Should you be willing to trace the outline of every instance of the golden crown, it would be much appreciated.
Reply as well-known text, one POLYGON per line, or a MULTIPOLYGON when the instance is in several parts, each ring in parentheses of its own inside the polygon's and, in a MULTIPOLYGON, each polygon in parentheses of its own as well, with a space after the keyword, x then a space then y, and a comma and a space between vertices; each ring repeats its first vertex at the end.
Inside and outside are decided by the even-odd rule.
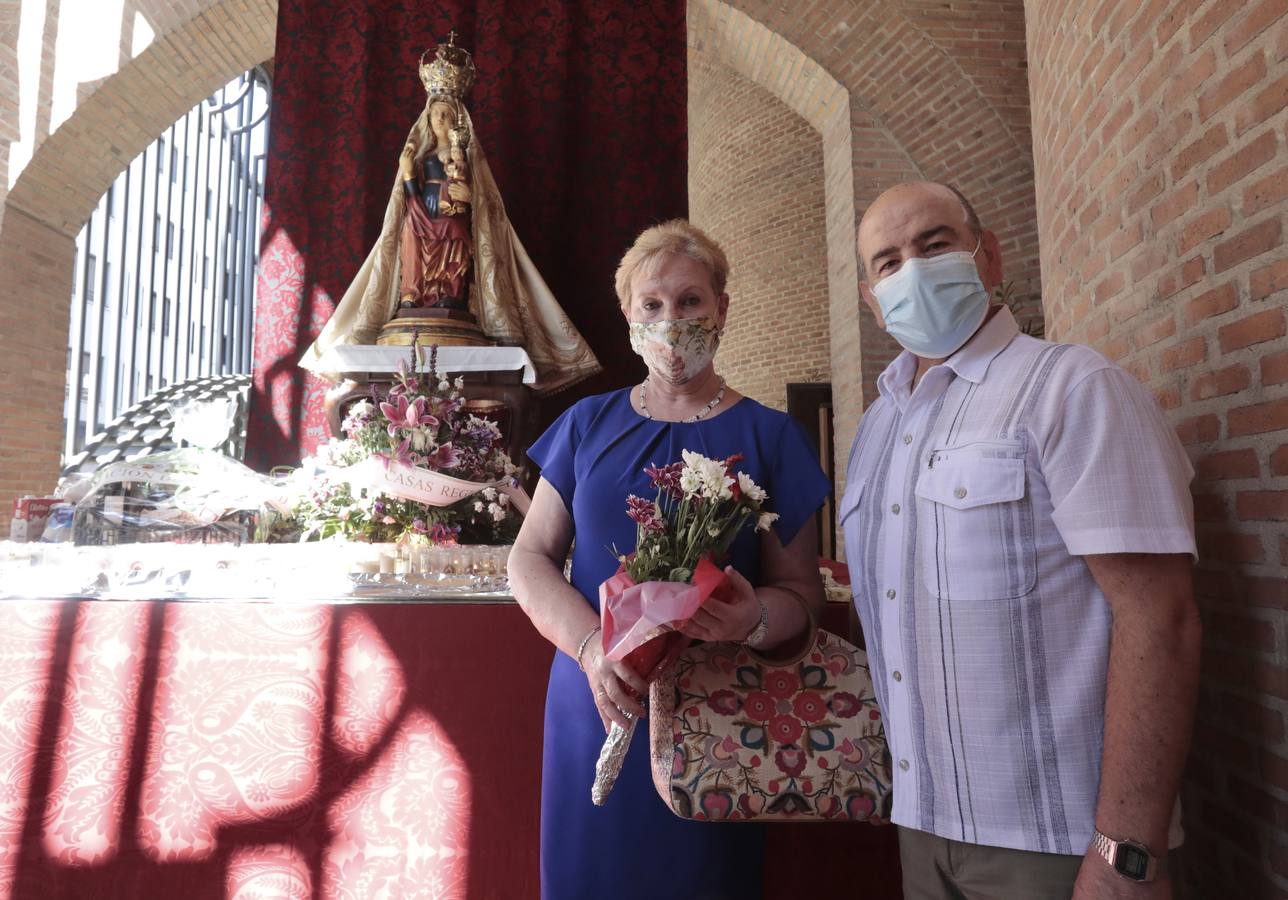
POLYGON ((426 64, 425 57, 429 50, 425 51, 420 58, 419 75, 429 97, 447 97, 463 101, 473 86, 476 76, 476 69, 470 53, 455 43, 456 33, 452 30, 446 42, 437 46, 434 59, 426 64))

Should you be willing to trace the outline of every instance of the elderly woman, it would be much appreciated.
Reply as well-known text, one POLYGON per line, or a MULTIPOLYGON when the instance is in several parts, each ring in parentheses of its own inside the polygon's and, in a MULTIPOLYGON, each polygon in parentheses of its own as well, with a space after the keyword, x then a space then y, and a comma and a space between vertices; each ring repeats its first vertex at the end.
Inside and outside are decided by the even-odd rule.
POLYGON ((649 372, 641 385, 581 400, 559 418, 528 452, 543 474, 509 561, 514 594, 541 633, 558 648, 550 675, 545 718, 542 806, 541 890, 545 898, 751 898, 761 895, 761 828, 747 824, 722 826, 679 820, 663 805, 651 784, 647 740, 634 740, 617 784, 604 807, 592 806, 590 791, 597 757, 610 723, 642 715, 647 685, 626 666, 605 659, 599 637, 598 587, 618 566, 609 548, 632 548, 636 527, 624 512, 627 494, 652 496, 644 467, 678 461, 686 448, 716 459, 742 453, 741 469, 769 492, 768 508, 780 516, 772 529, 757 535, 747 528, 732 546, 730 574, 737 599, 697 613, 685 633, 704 641, 744 641, 761 650, 797 644, 809 631, 810 613, 822 609, 823 593, 816 563, 815 513, 830 489, 802 430, 788 417, 738 394, 714 370, 713 359, 729 308, 726 256, 710 238, 685 221, 675 220, 645 230, 624 257, 616 274, 616 289, 635 351, 643 357, 649 372), (572 545, 571 585, 564 579, 562 566, 572 545))

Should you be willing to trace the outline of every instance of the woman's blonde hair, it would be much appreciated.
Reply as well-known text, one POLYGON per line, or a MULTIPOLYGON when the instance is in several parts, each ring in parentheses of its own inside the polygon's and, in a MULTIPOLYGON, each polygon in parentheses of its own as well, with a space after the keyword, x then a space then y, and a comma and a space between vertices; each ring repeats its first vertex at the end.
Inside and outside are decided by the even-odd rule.
POLYGON ((666 256, 677 255, 686 256, 706 266, 711 273, 712 284, 716 295, 724 294, 729 268, 727 257, 719 245, 700 229, 683 219, 673 219, 648 228, 642 232, 622 258, 615 275, 615 289, 623 309, 630 304, 631 283, 637 274, 651 274, 666 256))

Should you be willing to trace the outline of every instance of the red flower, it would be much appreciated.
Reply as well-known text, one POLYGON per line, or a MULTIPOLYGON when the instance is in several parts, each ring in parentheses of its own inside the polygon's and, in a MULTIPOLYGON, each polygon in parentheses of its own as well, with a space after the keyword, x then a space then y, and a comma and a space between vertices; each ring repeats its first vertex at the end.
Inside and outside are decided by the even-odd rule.
POLYGON ((782 744, 788 744, 793 743, 799 738, 803 731, 801 723, 794 717, 787 715, 777 715, 771 720, 768 726, 769 733, 773 740, 782 744))
POLYGON ((776 713, 776 704, 769 694, 762 691, 757 691, 749 694, 744 702, 743 708, 747 715, 752 719, 759 722, 766 722, 776 713))
POLYGON ((708 697, 707 704, 716 713, 727 716, 737 714, 742 706, 738 697, 733 691, 722 689, 713 693, 708 697))
POLYGON ((791 777, 798 777, 803 773, 806 761, 806 754, 798 748, 786 747, 775 752, 775 763, 782 772, 791 777))
POLYGON ((865 821, 872 817, 876 809, 875 798, 866 793, 858 792, 846 796, 845 810, 848 818, 855 821, 865 821))
POLYGON ((764 680, 764 688, 773 698, 790 698, 800 689, 800 682, 797 676, 789 672, 779 670, 771 672, 764 680))
POLYGON ((831 696, 828 706, 835 715, 842 718, 849 718, 855 716, 861 708, 861 702, 857 696, 848 692, 838 691, 831 696))
POLYGON ((675 498, 681 497, 683 493, 680 484, 680 478, 684 465, 681 461, 663 467, 649 466, 644 470, 654 485, 660 490, 668 493, 675 498))
POLYGON ((805 692, 796 697, 793 706, 795 714, 806 722, 815 723, 821 720, 825 714, 827 706, 821 695, 815 692, 805 692))
POLYGON ((654 502, 631 494, 627 499, 627 515, 638 524, 644 527, 646 531, 660 532, 665 530, 665 525, 654 502))
POLYGON ((734 806, 732 794, 724 791, 708 791, 700 796, 700 807, 710 820, 721 820, 729 818, 734 806))

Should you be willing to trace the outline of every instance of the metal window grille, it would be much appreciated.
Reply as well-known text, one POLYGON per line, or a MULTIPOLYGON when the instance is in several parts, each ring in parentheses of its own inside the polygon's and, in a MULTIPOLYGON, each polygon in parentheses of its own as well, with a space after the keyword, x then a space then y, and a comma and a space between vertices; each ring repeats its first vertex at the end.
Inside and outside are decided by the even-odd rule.
POLYGON ((271 89, 267 73, 258 66, 229 83, 169 127, 115 179, 78 236, 69 338, 63 464, 126 409, 163 387, 197 377, 250 372, 255 287, 271 89))

